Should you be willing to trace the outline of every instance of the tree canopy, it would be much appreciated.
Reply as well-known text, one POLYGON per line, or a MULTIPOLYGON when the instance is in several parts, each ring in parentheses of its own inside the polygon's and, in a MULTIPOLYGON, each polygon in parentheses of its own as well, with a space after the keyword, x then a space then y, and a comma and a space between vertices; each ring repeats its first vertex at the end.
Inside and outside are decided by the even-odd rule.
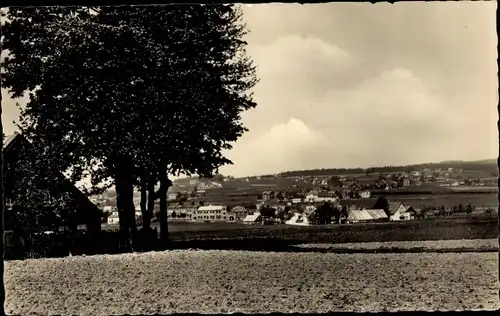
MULTIPOLYGON (((133 207, 133 185, 148 186, 150 191, 160 181, 161 187, 160 198, 166 196, 166 190, 171 184, 166 175, 182 173, 211 177, 221 165, 232 163, 222 153, 247 130, 241 123, 240 113, 255 106, 250 90, 257 82, 255 68, 245 53, 246 26, 241 21, 242 13, 235 5, 185 6, 160 5, 156 6, 125 6, 96 8, 78 7, 38 7, 8 10, 8 20, 3 27, 4 42, 3 49, 10 53, 1 67, 5 70, 1 81, 17 98, 28 91, 30 98, 21 114, 20 128, 25 136, 38 146, 41 159, 48 159, 61 169, 70 171, 72 181, 76 182, 87 175, 91 177, 94 190, 105 179, 111 178, 117 192, 117 202, 121 226, 132 225, 133 207)), ((154 199, 159 192, 149 192, 154 199)))

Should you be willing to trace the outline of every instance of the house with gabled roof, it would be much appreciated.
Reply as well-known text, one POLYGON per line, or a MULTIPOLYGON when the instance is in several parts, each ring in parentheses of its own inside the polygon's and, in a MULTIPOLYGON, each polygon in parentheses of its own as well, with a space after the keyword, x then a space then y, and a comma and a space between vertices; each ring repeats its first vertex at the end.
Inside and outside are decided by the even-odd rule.
POLYGON ((377 221, 381 221, 388 220, 388 216, 387 215, 383 209, 366 209, 366 210, 373 220, 377 221))
POLYGON ((327 191, 322 191, 320 192, 319 192, 316 198, 315 202, 335 202, 336 200, 336 199, 335 195, 327 191))
MULTIPOLYGON (((46 190, 49 195, 56 196, 63 194, 69 197, 70 205, 66 207, 60 206, 60 210, 68 214, 64 221, 78 227, 84 227, 89 232, 97 232, 101 230, 101 221, 103 213, 97 206, 90 201, 88 197, 66 178, 60 170, 54 170, 50 163, 39 165, 36 171, 41 175, 47 179, 47 183, 39 190, 46 190)), ((30 155, 36 155, 32 144, 21 134, 15 132, 15 134, 4 137, 3 147, 4 167, 4 189, 5 199, 11 207, 6 210, 10 213, 6 218, 5 225, 6 230, 10 230, 14 229, 15 224, 15 208, 20 207, 24 205, 16 205, 16 197, 13 192, 13 188, 16 182, 21 180, 24 175, 22 170, 17 167, 22 165, 22 161, 29 158, 30 155), (27 156, 22 153, 28 153, 27 156)))
POLYGON ((231 209, 231 212, 234 214, 235 220, 239 221, 242 220, 248 215, 249 211, 243 206, 236 206, 231 209))
POLYGON ((255 213, 248 215, 243 219, 243 223, 246 224, 257 224, 262 222, 262 217, 260 213, 259 212, 255 212, 255 213))
POLYGON ((410 218, 411 219, 420 218, 421 213, 421 209, 416 209, 411 206, 408 206, 406 210, 406 213, 408 213, 410 218))
POLYGON ((392 221, 407 220, 411 219, 411 214, 407 212, 407 206, 406 206, 401 202, 389 202, 388 216, 391 222, 392 221))
POLYGON ((262 194, 262 200, 265 201, 269 200, 274 197, 274 193, 275 192, 267 190, 269 191, 264 191, 262 194))
POLYGON ((298 213, 294 213, 292 217, 289 220, 285 221, 285 224, 289 225, 300 226, 307 226, 311 225, 308 217, 307 214, 298 213))
POLYGON ((352 210, 352 209, 348 211, 347 222, 350 223, 354 223, 371 221, 374 219, 373 218, 366 210, 362 209, 352 210))

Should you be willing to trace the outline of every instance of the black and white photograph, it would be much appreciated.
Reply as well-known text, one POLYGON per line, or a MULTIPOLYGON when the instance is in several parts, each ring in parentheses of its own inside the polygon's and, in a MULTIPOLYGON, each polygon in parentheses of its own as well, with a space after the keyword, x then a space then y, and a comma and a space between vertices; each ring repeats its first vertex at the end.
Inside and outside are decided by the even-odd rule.
POLYGON ((1 84, 3 275, 3 310, 6 315, 145 315, 183 313, 226 314, 441 311, 500 311, 499 250, 499 136, 496 1, 390 2, 300 3, 157 4, 76 6, 10 6, 1 8, 1 84))

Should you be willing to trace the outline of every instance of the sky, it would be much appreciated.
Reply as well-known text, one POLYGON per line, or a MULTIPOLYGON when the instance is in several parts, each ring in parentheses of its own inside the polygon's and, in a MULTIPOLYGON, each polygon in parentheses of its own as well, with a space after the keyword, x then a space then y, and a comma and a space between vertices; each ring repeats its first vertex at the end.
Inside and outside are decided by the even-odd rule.
MULTIPOLYGON (((450 160, 477 160, 497 158, 499 149, 497 122, 498 118, 497 43, 495 15, 497 2, 404 2, 392 4, 385 3, 277 4, 243 5, 244 19, 249 30, 247 53, 255 61, 260 81, 253 90, 257 107, 244 113, 242 117, 243 124, 249 129, 225 155, 235 163, 221 168, 220 173, 238 177, 250 175, 269 174, 290 170, 325 168, 365 167, 385 165, 399 165, 450 160)), ((15 128, 11 122, 19 116, 14 104, 26 100, 3 100, 3 118, 5 133, 9 134, 15 128)))

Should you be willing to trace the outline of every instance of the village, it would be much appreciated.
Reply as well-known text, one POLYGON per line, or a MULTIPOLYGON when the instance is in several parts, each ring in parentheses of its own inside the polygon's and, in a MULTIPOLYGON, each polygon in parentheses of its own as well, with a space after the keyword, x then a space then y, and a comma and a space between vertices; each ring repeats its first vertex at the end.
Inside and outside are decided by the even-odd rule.
MULTIPOLYGON (((424 207, 395 199, 382 198, 386 193, 408 190, 424 190, 433 191, 440 187, 488 187, 496 184, 497 179, 493 177, 471 178, 464 169, 445 168, 425 169, 417 171, 371 174, 367 173, 363 176, 299 176, 287 178, 287 188, 279 191, 278 184, 283 178, 282 174, 263 177, 248 177, 240 179, 229 177, 219 177, 215 179, 183 179, 175 184, 168 193, 168 216, 171 221, 204 222, 228 222, 250 224, 320 225, 329 224, 348 224, 364 222, 402 221, 450 216, 454 214, 469 214, 478 210, 489 211, 486 207, 474 206, 469 203, 444 206, 424 207), (233 190, 227 189, 238 180, 240 186, 233 190), (273 190, 264 190, 271 187, 278 188, 273 190)), ((102 208, 107 217, 106 224, 114 226, 119 224, 118 213, 113 206, 107 205, 102 208)), ((136 218, 140 223, 141 217, 140 200, 136 197, 136 218)), ((101 197, 101 201, 96 197, 93 202, 97 203, 108 202, 101 197)))

